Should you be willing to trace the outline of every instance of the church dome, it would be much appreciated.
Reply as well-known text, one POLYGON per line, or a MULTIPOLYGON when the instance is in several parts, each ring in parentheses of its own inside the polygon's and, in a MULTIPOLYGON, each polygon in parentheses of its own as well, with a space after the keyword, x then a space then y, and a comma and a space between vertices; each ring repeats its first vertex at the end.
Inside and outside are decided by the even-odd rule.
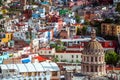
POLYGON ((96 31, 93 29, 92 28, 91 35, 91 41, 87 43, 89 44, 85 45, 85 47, 83 51, 83 54, 103 54, 104 50, 101 44, 97 41, 96 40, 96 31))
POLYGON ((90 41, 85 47, 83 51, 85 53, 89 53, 93 54, 102 53, 104 50, 101 44, 97 41, 90 41))

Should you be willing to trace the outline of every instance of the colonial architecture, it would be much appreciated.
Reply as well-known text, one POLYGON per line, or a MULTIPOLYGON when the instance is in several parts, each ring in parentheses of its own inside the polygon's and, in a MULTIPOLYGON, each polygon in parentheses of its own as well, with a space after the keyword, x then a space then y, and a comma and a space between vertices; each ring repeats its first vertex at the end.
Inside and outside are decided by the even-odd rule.
POLYGON ((103 35, 116 36, 120 33, 120 25, 116 24, 103 23, 102 22, 101 29, 101 34, 103 35))
POLYGON ((105 63, 104 56, 105 58, 104 51, 104 50, 101 44, 97 41, 96 40, 96 31, 93 29, 92 28, 91 34, 91 38, 90 42, 86 45, 83 51, 82 58, 81 70, 82 74, 88 75, 96 77, 98 76, 102 76, 106 74, 105 66, 106 64, 105 63))

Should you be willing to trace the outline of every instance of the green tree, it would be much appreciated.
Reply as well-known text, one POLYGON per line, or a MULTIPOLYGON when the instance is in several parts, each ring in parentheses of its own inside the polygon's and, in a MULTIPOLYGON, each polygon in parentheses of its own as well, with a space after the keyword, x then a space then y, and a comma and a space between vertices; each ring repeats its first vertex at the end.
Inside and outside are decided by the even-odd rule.
POLYGON ((81 16, 77 15, 75 17, 77 23, 81 22, 80 21, 80 17, 81 16))
POLYGON ((82 34, 85 35, 87 30, 87 27, 85 25, 82 29, 82 34))
POLYGON ((50 44, 50 47, 55 48, 56 51, 61 51, 65 50, 65 48, 64 43, 59 40, 57 40, 54 44, 50 44))
POLYGON ((61 62, 67 62, 66 58, 65 60, 61 60, 61 62))
POLYGON ((107 50, 109 51, 106 51, 105 55, 105 59, 106 63, 112 65, 116 66, 117 62, 118 62, 119 58, 116 52, 112 50, 107 50))
POLYGON ((3 4, 2 0, 0 0, 0 6, 4 5, 3 4))
POLYGON ((94 21, 93 26, 97 28, 96 31, 98 36, 99 35, 101 34, 101 22, 99 21, 94 21))
POLYGON ((57 55, 55 58, 55 55, 53 61, 56 62, 60 61, 59 60, 57 55))
POLYGON ((117 2, 116 11, 120 12, 120 1, 118 4, 117 2))
POLYGON ((80 63, 80 61, 78 60, 76 60, 76 63, 80 63))
POLYGON ((0 19, 4 18, 3 17, 3 15, 0 15, 0 19))
POLYGON ((81 31, 79 27, 77 27, 77 31, 76 35, 81 35, 81 31))

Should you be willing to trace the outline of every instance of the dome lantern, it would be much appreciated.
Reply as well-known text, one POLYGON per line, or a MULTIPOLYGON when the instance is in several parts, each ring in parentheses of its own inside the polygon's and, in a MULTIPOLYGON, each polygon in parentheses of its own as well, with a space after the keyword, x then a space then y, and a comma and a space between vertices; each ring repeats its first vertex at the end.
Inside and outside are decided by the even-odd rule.
POLYGON ((91 39, 92 41, 96 41, 96 31, 92 26, 91 33, 91 39))

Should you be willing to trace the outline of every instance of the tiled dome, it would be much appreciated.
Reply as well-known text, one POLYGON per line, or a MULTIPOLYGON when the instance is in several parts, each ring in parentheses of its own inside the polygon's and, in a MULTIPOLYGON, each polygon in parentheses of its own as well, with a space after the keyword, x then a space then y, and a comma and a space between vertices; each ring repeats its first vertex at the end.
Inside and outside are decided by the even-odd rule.
POLYGON ((93 54, 95 54, 99 53, 100 54, 101 52, 101 55, 104 50, 101 44, 97 41, 90 41, 85 47, 83 51, 83 55, 85 53, 86 54, 90 54, 88 53, 93 54))

